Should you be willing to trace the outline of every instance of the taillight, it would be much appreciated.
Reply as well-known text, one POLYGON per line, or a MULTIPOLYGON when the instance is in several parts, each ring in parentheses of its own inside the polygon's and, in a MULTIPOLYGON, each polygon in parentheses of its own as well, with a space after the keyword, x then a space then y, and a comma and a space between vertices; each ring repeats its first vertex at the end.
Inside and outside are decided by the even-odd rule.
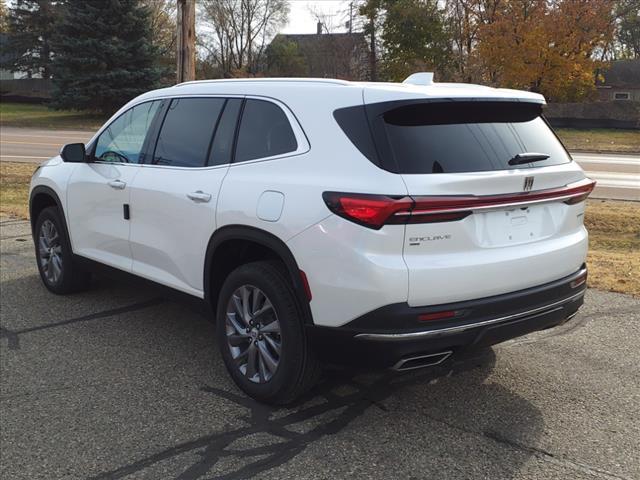
POLYGON ((331 211, 342 217, 359 224, 378 230, 385 224, 407 224, 445 222, 463 219, 475 211, 509 208, 514 208, 553 201, 561 201, 571 205, 584 201, 594 189, 596 182, 588 178, 562 187, 529 192, 480 196, 467 195, 437 196, 392 196, 331 192, 323 192, 323 199, 331 211))
POLYGON ((443 213, 464 212, 468 214, 472 211, 517 207, 553 201, 562 201, 567 204, 574 204, 585 200, 595 187, 596 182, 590 179, 584 180, 560 187, 529 192, 480 196, 436 196, 414 197, 416 203, 411 216, 427 215, 437 213, 443 213))
POLYGON ((388 223, 405 223, 402 217, 397 217, 396 214, 403 212, 408 213, 415 202, 409 197, 393 197, 381 195, 357 194, 352 194, 332 192, 323 192, 323 198, 329 209, 336 214, 353 222, 375 229, 379 229, 384 225, 388 223))
POLYGON ((573 188, 572 196, 564 201, 564 203, 571 205, 579 203, 587 199, 594 189, 596 185, 596 181, 585 179, 586 180, 583 184, 573 188))

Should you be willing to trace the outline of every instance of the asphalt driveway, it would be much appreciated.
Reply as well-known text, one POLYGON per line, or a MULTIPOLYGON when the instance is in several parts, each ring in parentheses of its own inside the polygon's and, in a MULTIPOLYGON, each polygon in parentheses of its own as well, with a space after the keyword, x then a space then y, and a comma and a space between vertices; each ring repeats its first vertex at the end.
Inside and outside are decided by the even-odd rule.
POLYGON ((120 479, 336 479, 345 478, 404 479, 440 478, 537 479, 640 479, 640 300, 621 295, 589 290, 586 306, 574 321, 558 330, 539 333, 495 347, 492 351, 457 364, 450 372, 422 370, 410 375, 327 373, 322 383, 294 408, 271 408, 256 403, 241 394, 228 377, 213 341, 213 325, 193 307, 162 296, 159 291, 100 278, 89 292, 62 298, 46 292, 37 275, 27 221, 4 220, 1 224, 0 367, 0 479, 120 479))

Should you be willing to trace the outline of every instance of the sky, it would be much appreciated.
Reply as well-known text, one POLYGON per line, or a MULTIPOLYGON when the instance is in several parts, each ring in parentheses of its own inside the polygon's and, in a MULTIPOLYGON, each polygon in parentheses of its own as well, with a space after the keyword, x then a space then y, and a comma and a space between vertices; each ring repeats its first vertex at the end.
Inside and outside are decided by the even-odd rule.
POLYGON ((282 33, 316 33, 316 20, 311 10, 315 11, 326 16, 329 29, 336 32, 346 32, 345 23, 348 19, 349 5, 349 0, 288 0, 291 6, 288 24, 282 29, 282 33))

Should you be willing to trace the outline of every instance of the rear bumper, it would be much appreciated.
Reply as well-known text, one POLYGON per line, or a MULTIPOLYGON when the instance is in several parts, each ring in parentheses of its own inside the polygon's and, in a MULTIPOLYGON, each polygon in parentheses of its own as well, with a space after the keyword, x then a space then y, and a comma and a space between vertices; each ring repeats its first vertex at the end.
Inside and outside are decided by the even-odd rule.
POLYGON ((401 370, 423 365, 442 363, 468 350, 492 345, 536 331, 560 325, 574 316, 582 304, 586 288, 586 267, 584 266, 575 273, 562 279, 539 286, 515 292, 469 301, 425 307, 410 307, 406 303, 389 305, 369 313, 341 327, 308 326, 308 333, 319 356, 326 362, 370 368, 385 368, 394 367, 401 370), (419 321, 418 317, 439 312, 455 312, 454 317, 444 320, 419 321), (409 360, 416 357, 425 357, 420 360, 409 360))

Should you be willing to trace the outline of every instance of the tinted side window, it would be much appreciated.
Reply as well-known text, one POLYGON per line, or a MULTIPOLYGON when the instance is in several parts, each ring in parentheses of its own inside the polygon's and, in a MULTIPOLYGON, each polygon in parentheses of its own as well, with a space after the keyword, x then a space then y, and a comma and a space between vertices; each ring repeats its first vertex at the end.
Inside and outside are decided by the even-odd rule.
POLYGON ((219 98, 182 98, 172 100, 163 122, 156 144, 153 160, 153 164, 187 167, 200 167, 205 166, 214 131, 225 101, 219 98))
POLYGON ((109 162, 130 163, 141 163, 140 156, 147 133, 161 105, 161 101, 153 101, 140 104, 125 112, 109 125, 98 138, 94 155, 97 160, 109 162))
POLYGON ((232 158, 233 145, 238 117, 242 103, 242 99, 228 99, 225 106, 217 127, 212 147, 209 161, 209 165, 222 165, 230 163, 232 158))
POLYGON ((273 103, 265 101, 250 99, 246 101, 242 116, 238 138, 235 161, 238 162, 288 153, 297 150, 296 139, 287 117, 280 107, 273 103))

